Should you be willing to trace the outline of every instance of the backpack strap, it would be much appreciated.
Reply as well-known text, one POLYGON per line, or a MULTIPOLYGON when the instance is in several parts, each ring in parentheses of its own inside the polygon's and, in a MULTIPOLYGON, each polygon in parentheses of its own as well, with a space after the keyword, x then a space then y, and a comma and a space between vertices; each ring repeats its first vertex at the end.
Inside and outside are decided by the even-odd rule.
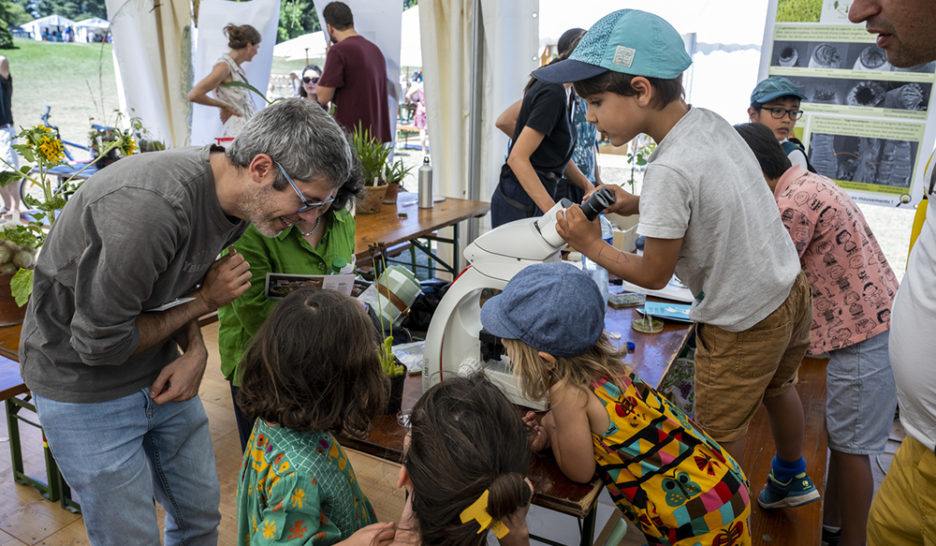
POLYGON ((794 137, 790 137, 781 143, 781 146, 785 154, 789 155, 791 153, 796 150, 801 151, 806 159, 807 168, 810 172, 817 173, 816 169, 810 163, 804 147, 800 141, 794 137))

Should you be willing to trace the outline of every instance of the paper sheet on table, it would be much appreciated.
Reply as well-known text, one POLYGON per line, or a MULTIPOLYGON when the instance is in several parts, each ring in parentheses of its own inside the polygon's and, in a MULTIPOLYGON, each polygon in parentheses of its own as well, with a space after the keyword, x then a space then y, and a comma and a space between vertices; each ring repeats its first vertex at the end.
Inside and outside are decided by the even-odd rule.
POLYGON ((657 290, 645 288, 625 281, 621 284, 623 291, 627 291, 641 293, 675 301, 687 303, 692 303, 694 299, 689 289, 684 285, 674 276, 664 288, 657 290))

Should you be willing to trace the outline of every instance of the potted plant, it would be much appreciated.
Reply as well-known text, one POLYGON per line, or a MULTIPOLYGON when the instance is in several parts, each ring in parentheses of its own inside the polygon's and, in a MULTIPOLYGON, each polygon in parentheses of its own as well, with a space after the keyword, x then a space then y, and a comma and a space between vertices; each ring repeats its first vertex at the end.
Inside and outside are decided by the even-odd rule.
POLYGON ((383 179, 385 165, 391 150, 381 142, 359 123, 351 135, 351 144, 360 161, 362 173, 365 181, 364 192, 361 197, 357 197, 356 211, 365 214, 379 212, 387 187, 386 183, 383 179))
MULTIPOLYGON (((59 137, 47 127, 43 126, 22 129, 18 136, 19 143, 12 146, 28 164, 16 169, 1 159, 8 170, 0 173, 0 186, 18 183, 31 184, 40 191, 25 193, 23 202, 31 211, 28 221, 22 224, 15 219, 0 226, 0 298, 12 296, 15 300, 14 310, 18 311, 19 317, 0 317, 0 323, 15 324, 22 321, 25 306, 32 291, 32 281, 35 258, 58 215, 66 203, 67 196, 77 191, 84 179, 76 179, 91 163, 77 171, 61 184, 56 183, 57 176, 50 173, 50 169, 65 163, 64 147, 59 137)), ((118 149, 125 155, 132 153, 137 145, 128 131, 118 131, 119 136, 102 146, 96 159, 118 149)), ((0 303, 0 313, 5 307, 0 303)))
MULTIPOLYGON (((378 355, 382 371, 386 374, 390 381, 390 394, 388 398, 387 414, 395 414, 401 410, 403 389, 405 381, 405 374, 406 368, 401 364, 392 351, 393 335, 393 321, 384 318, 383 310, 384 306, 381 296, 385 293, 388 299, 390 295, 388 277, 385 276, 383 291, 381 287, 381 276, 376 276, 375 281, 378 305, 376 312, 379 320, 382 341, 378 348, 378 355)), ((379 254, 383 271, 387 271, 384 255, 381 247, 379 254)), ((372 264, 374 271, 377 271, 377 264, 375 259, 372 264)))
POLYGON ((386 194, 383 200, 383 204, 395 204, 397 200, 397 196, 402 182, 412 170, 413 166, 406 167, 401 159, 391 162, 387 162, 384 167, 384 173, 383 178, 387 183, 387 189, 386 194))

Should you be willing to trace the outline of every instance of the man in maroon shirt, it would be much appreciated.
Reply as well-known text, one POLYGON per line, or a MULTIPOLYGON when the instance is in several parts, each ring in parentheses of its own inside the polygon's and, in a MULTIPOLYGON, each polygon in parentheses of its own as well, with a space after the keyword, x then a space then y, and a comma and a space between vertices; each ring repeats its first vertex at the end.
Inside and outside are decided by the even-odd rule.
POLYGON ((390 127, 386 66, 384 56, 376 45, 357 33, 354 28, 352 11, 344 2, 336 1, 328 4, 322 12, 328 33, 333 44, 328 52, 323 73, 317 89, 318 101, 324 106, 333 101, 336 106, 334 115, 337 122, 348 130, 353 131, 359 123, 381 142, 390 142, 392 138, 390 127))

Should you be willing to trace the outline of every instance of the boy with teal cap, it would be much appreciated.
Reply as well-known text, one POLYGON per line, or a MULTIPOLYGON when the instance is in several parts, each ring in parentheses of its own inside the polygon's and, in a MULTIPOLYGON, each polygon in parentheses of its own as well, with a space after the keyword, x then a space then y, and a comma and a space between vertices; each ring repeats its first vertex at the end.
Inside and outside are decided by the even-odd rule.
POLYGON ((796 121, 802 117, 803 112, 800 108, 801 101, 806 98, 792 81, 784 77, 778 76, 771 76, 758 83, 752 92, 750 100, 750 105, 747 111, 751 122, 763 124, 771 130, 790 160, 792 164, 812 172, 816 172, 809 163, 802 143, 792 134, 796 121))
POLYGON ((793 384, 810 340, 811 296, 795 249, 783 225, 770 190, 763 185, 759 163, 730 124, 713 112, 686 104, 680 76, 692 64, 678 32, 660 17, 638 10, 619 10, 601 19, 585 35, 569 59, 535 71, 534 76, 545 81, 574 82, 577 93, 589 103, 587 118, 617 146, 644 132, 658 144, 647 168, 640 196, 631 195, 618 186, 610 186, 618 198, 609 211, 625 215, 640 213, 638 233, 647 237, 643 255, 620 252, 602 240, 597 222, 589 222, 577 205, 558 215, 558 231, 571 245, 624 280, 650 288, 664 288, 675 271, 696 297, 689 315, 697 324, 695 416, 701 427, 741 462, 742 437, 761 401, 767 409, 777 450, 767 482, 757 501, 764 509, 797 506, 819 499, 802 457, 804 426, 803 408, 793 384))

